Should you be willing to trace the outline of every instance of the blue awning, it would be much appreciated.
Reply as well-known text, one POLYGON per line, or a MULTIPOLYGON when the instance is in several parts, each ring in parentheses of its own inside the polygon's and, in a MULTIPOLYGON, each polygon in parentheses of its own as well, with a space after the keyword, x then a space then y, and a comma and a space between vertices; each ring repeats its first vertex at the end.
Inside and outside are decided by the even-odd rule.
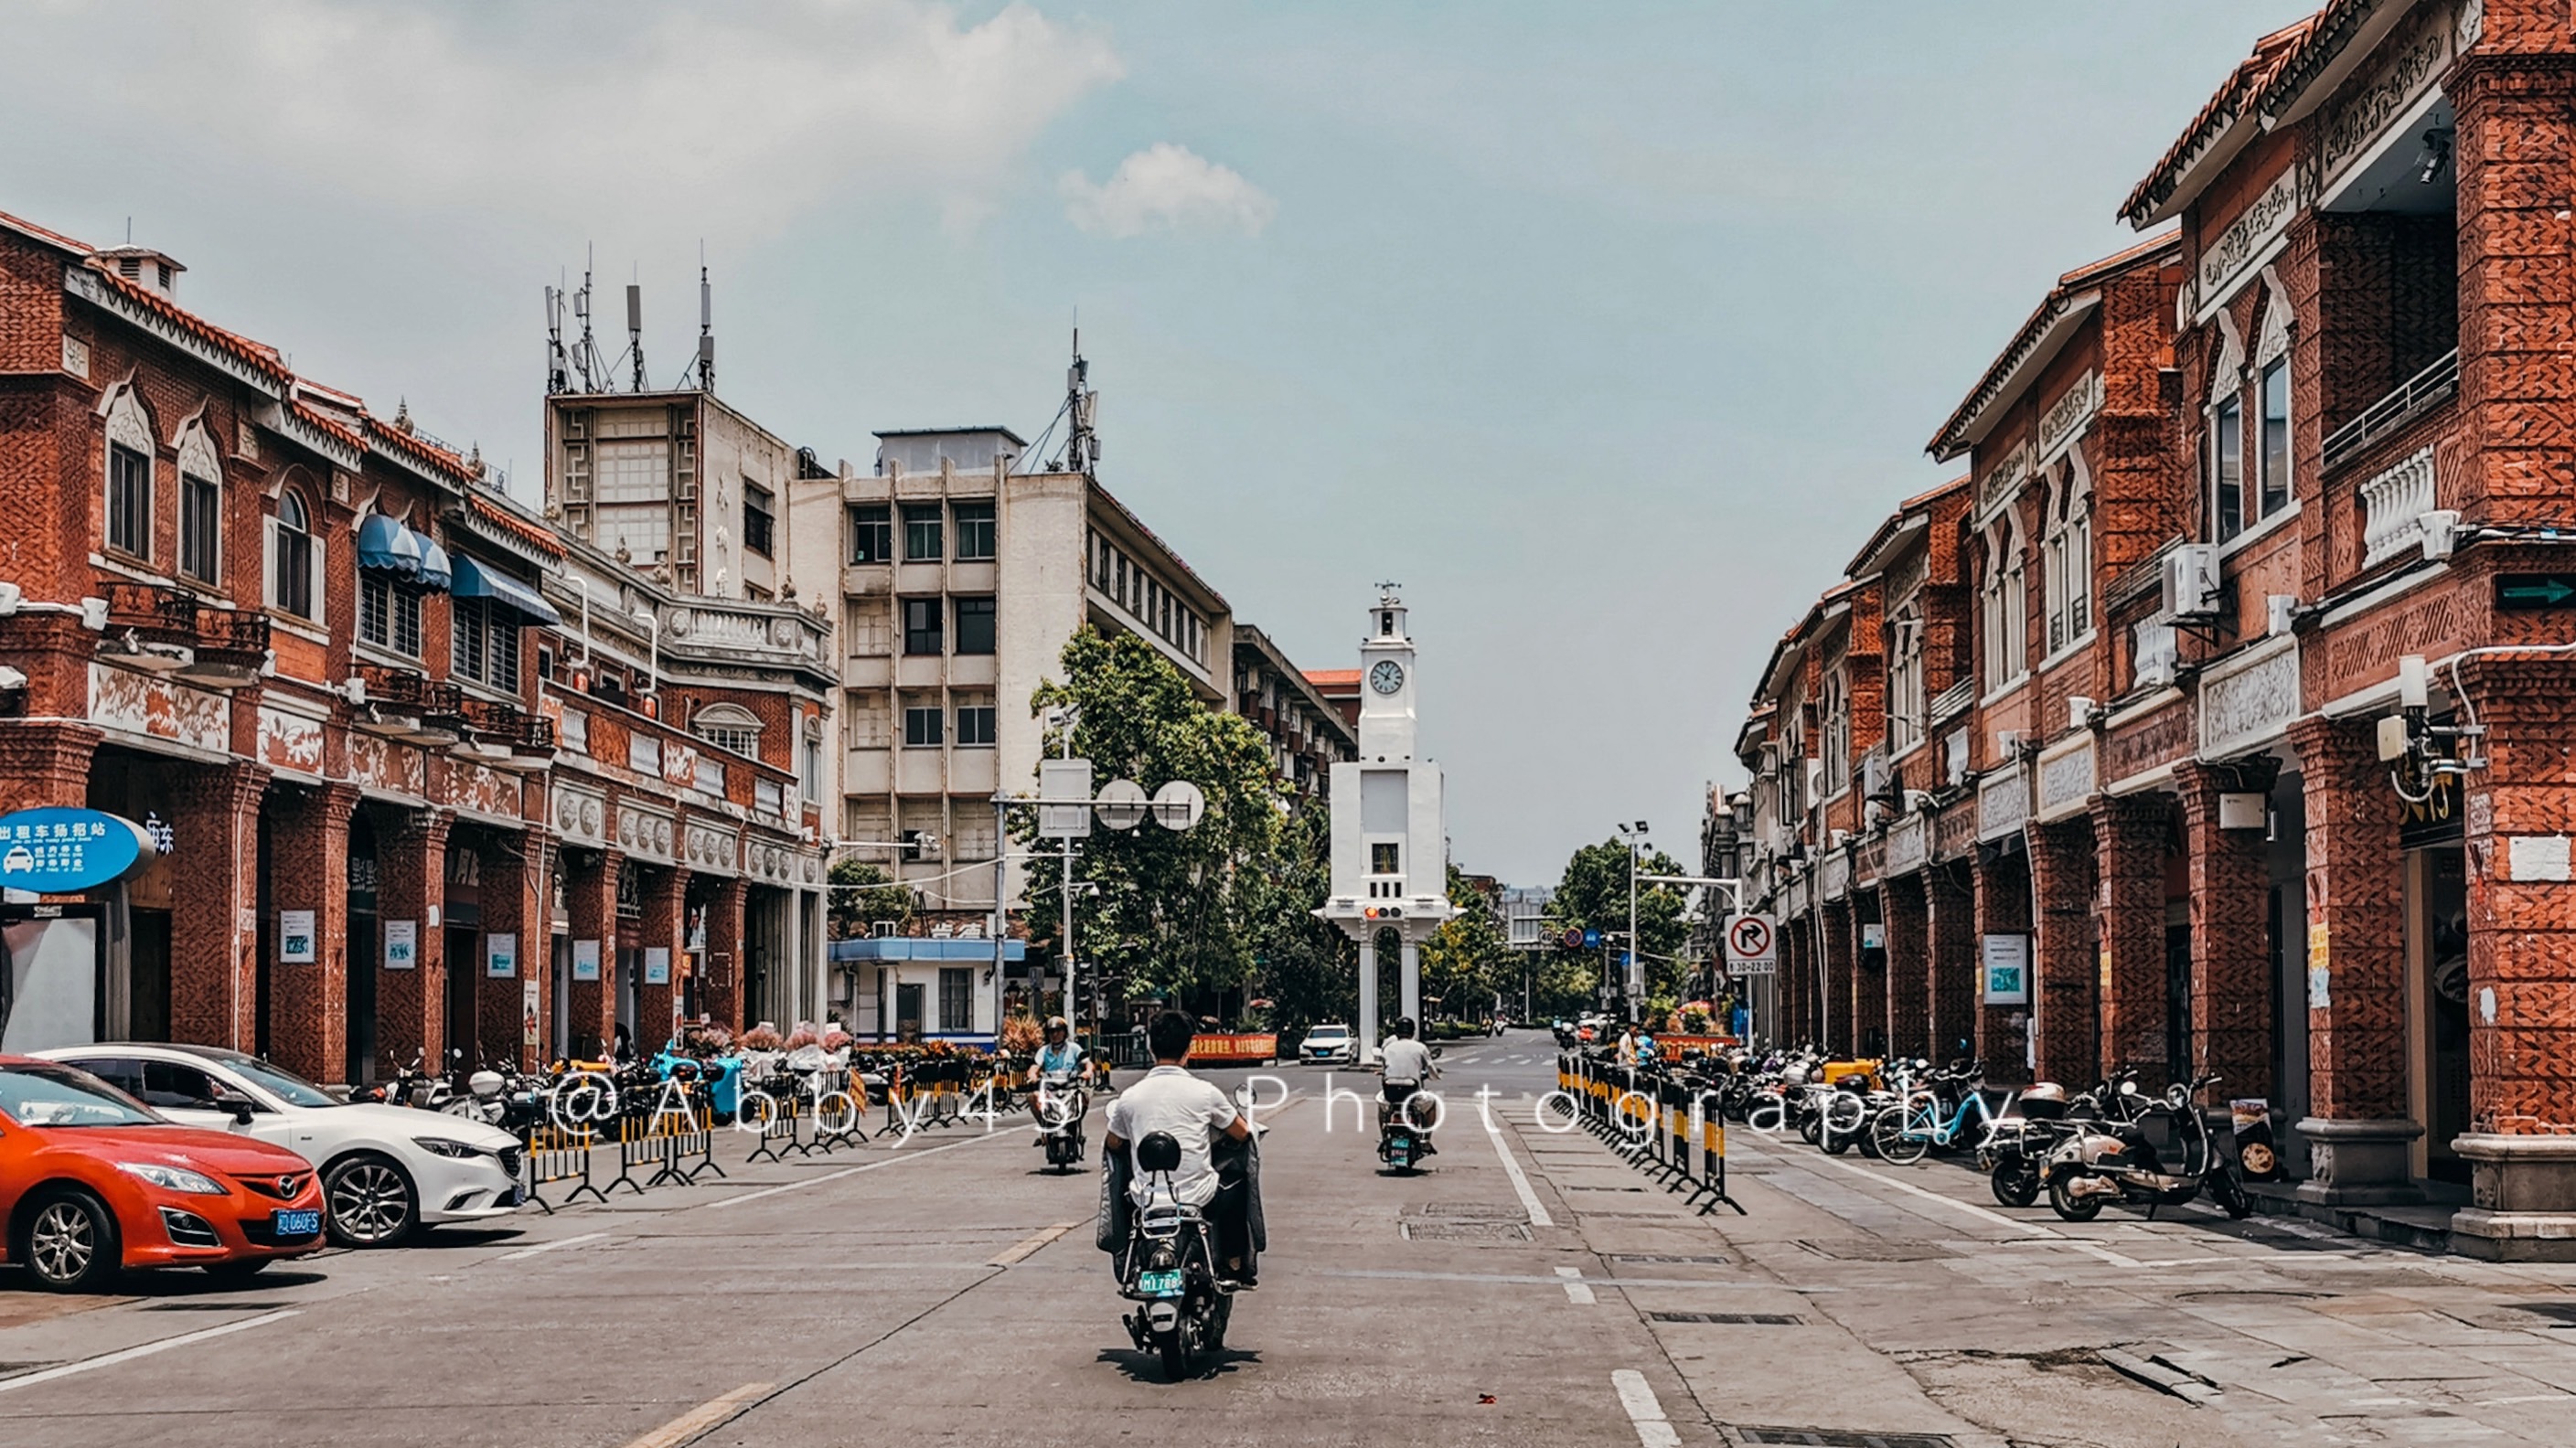
POLYGON ((448 553, 441 546, 425 535, 414 533, 421 547, 421 557, 417 579, 424 587, 436 590, 447 590, 452 585, 453 569, 448 553))
POLYGON ((359 525, 357 540, 358 561, 361 567, 392 572, 407 578, 418 575, 422 558, 420 536, 384 514, 371 512, 359 525))
POLYGON ((554 626, 562 624, 561 616, 535 589, 505 574, 480 566, 470 557, 453 558, 453 592, 459 598, 484 598, 494 605, 519 613, 527 623, 554 626))
MULTIPOLYGON (((834 961, 891 960, 978 962, 989 964, 994 959, 994 941, 986 938, 867 937, 831 941, 829 956, 834 961)), ((1026 943, 1017 939, 1004 942, 1005 963, 1026 960, 1026 943)))

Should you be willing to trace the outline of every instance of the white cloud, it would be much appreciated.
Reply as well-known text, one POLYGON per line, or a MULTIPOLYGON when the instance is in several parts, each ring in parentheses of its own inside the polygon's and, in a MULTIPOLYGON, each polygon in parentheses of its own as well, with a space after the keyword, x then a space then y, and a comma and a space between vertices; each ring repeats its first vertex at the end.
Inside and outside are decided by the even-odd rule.
POLYGON ((1069 219, 1084 232, 1131 238, 1151 230, 1234 230, 1257 236, 1276 214, 1277 202, 1233 169, 1211 162, 1180 145, 1164 142, 1127 156, 1105 184, 1094 184, 1083 171, 1068 172, 1059 181, 1069 219))
POLYGON ((180 146, 210 147, 227 163, 295 172, 334 193, 419 209, 535 215, 609 234, 629 224, 733 238, 769 233, 827 194, 901 189, 929 193, 950 216, 975 214, 1035 136, 1087 95, 1122 76, 1121 63, 1101 33, 1057 24, 1021 2, 970 25, 949 0, 787 0, 708 7, 636 1, 487 11, 390 1, 269 0, 259 6, 73 6, 12 22, 21 39, 0 62, 0 90, 52 95, 57 114, 127 115, 180 146), (115 65, 64 63, 115 54, 115 65))

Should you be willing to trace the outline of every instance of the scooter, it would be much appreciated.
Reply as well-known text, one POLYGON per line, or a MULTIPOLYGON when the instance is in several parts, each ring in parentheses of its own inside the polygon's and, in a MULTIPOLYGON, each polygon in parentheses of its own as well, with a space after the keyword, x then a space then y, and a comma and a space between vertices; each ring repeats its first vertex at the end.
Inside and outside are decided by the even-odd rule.
POLYGON ((1085 1158, 1084 1122, 1088 1108, 1088 1095, 1071 1074, 1044 1078, 1032 1091, 1032 1110, 1048 1167, 1068 1174, 1085 1158))
POLYGON ((1418 1091, 1400 1104, 1380 1099, 1378 1156, 1385 1165, 1397 1172, 1408 1174, 1417 1171, 1422 1159, 1435 1153, 1431 1135, 1438 1125, 1438 1109, 1431 1099, 1418 1091))
MULTIPOLYGON (((2222 1079, 2212 1074, 2189 1084, 2173 1083, 2163 1099, 2129 1122, 2088 1124, 2051 1153, 2039 1169, 2053 1209, 2064 1221, 2081 1222, 2094 1218, 2107 1200, 2146 1208, 2151 1220, 2157 1207, 2186 1204, 2205 1190, 2231 1218, 2242 1219, 2253 1209, 2232 1165, 2218 1150, 2197 1100, 2199 1093, 2222 1079), (2176 1121, 2182 1159, 2172 1170, 2165 1167, 2143 1129, 2144 1118, 2154 1114, 2176 1121)), ((2135 1081, 2122 1081, 2118 1095, 2136 1097, 2135 1081)))
POLYGON ((1168 1381, 1178 1382, 1190 1375, 1200 1355, 1221 1351, 1230 1317, 1233 1287, 1215 1274, 1210 1225, 1199 1209, 1178 1200, 1174 1175, 1181 1161, 1180 1143, 1168 1133, 1154 1131, 1135 1143, 1135 1166, 1146 1182, 1146 1200, 1136 1208, 1126 1250, 1120 1257, 1120 1295, 1140 1306, 1122 1319, 1139 1351, 1159 1355, 1168 1381))

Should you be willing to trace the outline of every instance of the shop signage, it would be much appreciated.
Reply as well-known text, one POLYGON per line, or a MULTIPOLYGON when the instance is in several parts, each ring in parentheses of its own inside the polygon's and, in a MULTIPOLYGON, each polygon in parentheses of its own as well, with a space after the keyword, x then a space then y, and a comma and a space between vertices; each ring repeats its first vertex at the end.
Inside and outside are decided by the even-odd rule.
POLYGON ((517 975, 516 934, 496 934, 486 935, 486 975, 493 978, 509 978, 517 975))
POLYGON ((119 879, 133 868, 152 842, 144 828, 122 817, 86 809, 47 807, 0 815, 0 886, 40 894, 76 892, 119 879))
POLYGON ((280 962, 287 964, 314 964, 318 959, 316 912, 311 910, 280 910, 279 915, 278 940, 280 962))
POLYGON ((578 939, 572 942, 572 979, 576 981, 598 981, 601 977, 601 941, 597 939, 578 939))
POLYGON ((2285 232, 2305 196, 2300 168, 2292 164, 2265 191, 2255 198, 2201 255, 2196 301, 2203 305, 2218 303, 2232 294, 2238 281, 2263 259, 2271 243, 2285 232))
POLYGON ((2023 934, 1989 934, 1981 937, 1982 1000, 1985 1005, 2026 1005, 2030 1002, 2029 973, 2030 936, 2023 934))
POLYGON ((2099 411, 2104 400, 2104 388, 2100 371, 2094 370, 2086 373, 2044 412, 2038 425, 2038 441, 2041 467, 2053 461, 2068 443, 2072 442, 2099 411))
POLYGON ((532 977, 523 983, 523 1045, 532 1048, 538 1046, 540 1042, 541 1003, 540 982, 532 977))
POLYGON ((2503 610, 2563 609, 2571 606, 2571 600, 2576 600, 2576 573, 2546 573, 2542 574, 2501 574, 2496 576, 2496 608, 2503 610))
POLYGON ((668 947, 646 947, 643 952, 644 983, 650 985, 669 985, 671 976, 671 953, 668 947))
POLYGON ((416 968, 419 922, 415 920, 389 920, 384 923, 384 968, 388 970, 410 970, 416 968))

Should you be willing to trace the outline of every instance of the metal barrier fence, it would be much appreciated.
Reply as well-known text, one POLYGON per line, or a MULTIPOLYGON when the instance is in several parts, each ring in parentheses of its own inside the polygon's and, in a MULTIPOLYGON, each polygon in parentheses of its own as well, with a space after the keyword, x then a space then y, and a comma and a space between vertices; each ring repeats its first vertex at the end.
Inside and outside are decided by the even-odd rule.
POLYGON ((1687 1193, 1685 1205, 1697 1204, 1702 1216, 1723 1204, 1743 1215, 1745 1208, 1727 1194, 1724 1116, 1711 1108, 1715 1093, 1693 1092, 1678 1082, 1598 1062, 1567 1051, 1558 1055, 1558 1089, 1576 1103, 1578 1118, 1587 1129, 1668 1190, 1687 1193))

